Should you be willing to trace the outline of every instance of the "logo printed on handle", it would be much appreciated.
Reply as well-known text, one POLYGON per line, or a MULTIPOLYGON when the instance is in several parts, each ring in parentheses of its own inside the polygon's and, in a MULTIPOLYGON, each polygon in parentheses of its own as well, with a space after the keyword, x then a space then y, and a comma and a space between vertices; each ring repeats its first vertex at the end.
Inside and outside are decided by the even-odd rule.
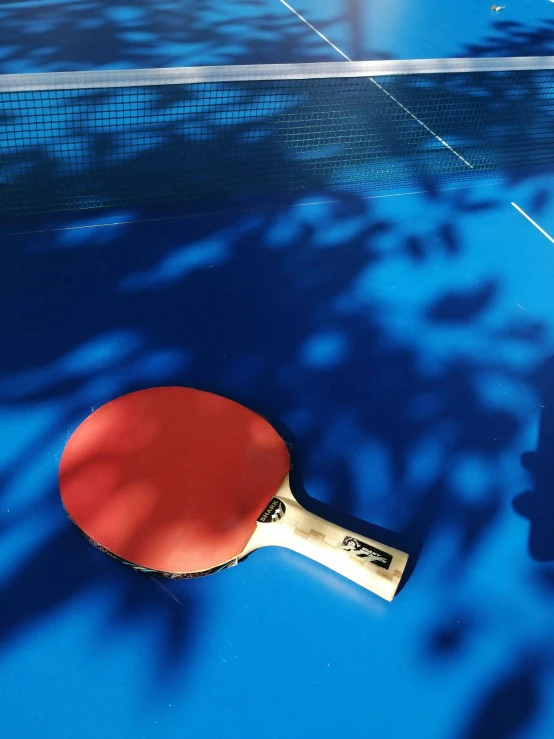
POLYGON ((280 500, 276 498, 273 498, 268 506, 257 520, 259 523, 272 523, 280 520, 285 514, 286 508, 284 503, 280 500))
POLYGON ((392 561, 392 555, 371 546, 350 536, 344 538, 340 548, 351 553, 360 558, 369 560, 373 564, 384 569, 389 569, 392 561))

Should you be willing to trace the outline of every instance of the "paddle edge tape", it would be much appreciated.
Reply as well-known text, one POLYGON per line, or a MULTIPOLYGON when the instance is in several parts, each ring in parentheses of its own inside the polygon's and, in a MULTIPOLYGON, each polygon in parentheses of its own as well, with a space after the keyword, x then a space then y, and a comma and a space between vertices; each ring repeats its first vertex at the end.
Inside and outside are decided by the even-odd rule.
POLYGON ((93 539, 80 528, 66 511, 67 516, 77 530, 83 537, 87 541, 100 551, 116 561, 132 569, 137 572, 150 576, 162 577, 168 579, 176 580, 183 579, 192 579, 211 575, 234 566, 238 563, 240 557, 236 557, 224 563, 205 570, 194 572, 172 572, 148 568, 138 565, 119 556, 93 539))
MULTIPOLYGON (((66 510, 66 514, 68 518, 83 538, 104 554, 137 572, 151 576, 156 576, 174 580, 183 579, 194 579, 211 575, 235 566, 242 559, 246 557, 237 556, 223 563, 202 571, 188 572, 172 572, 148 568, 138 565, 123 558, 117 555, 89 536, 79 527, 66 510)), ((274 522, 280 520, 285 513, 286 509, 284 502, 274 497, 266 507, 257 520, 262 523, 269 522, 274 522)))

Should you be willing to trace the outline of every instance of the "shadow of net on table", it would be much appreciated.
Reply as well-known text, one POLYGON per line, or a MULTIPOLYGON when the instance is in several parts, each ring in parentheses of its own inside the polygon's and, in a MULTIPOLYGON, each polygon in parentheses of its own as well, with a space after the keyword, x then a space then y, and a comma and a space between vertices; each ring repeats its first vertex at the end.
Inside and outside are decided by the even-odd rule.
MULTIPOLYGON (((466 247, 456 218, 471 209, 494 209, 500 206, 493 196, 469 198, 433 187, 428 172, 408 157, 404 172, 416 183, 426 183, 425 198, 444 208, 432 224, 424 219, 407 236, 401 222, 383 215, 374 202, 353 193, 331 192, 311 159, 291 159, 289 150, 271 135, 262 141, 262 149, 332 201, 305 209, 293 194, 272 205, 165 222, 123 223, 106 228, 77 228, 10 237, 2 254, 2 331, 4 338, 0 400, 9 417, 36 417, 11 444, 2 472, 3 496, 17 498, 17 491, 28 484, 22 469, 35 470, 36 499, 32 505, 16 505, 5 527, 28 526, 40 512, 52 513, 51 535, 42 545, 32 546, 0 592, 9 607, 1 612, 3 638, 65 603, 89 583, 114 577, 122 587, 119 619, 125 620, 130 609, 160 607, 144 594, 144 580, 102 558, 71 531, 59 507, 55 479, 58 457, 68 433, 93 408, 115 396, 148 385, 181 383, 229 395, 292 430, 299 472, 311 497, 309 508, 332 505, 335 519, 348 524, 353 517, 372 519, 371 509, 389 508, 380 521, 399 531, 393 542, 411 553, 413 563, 436 523, 454 519, 461 537, 447 565, 455 583, 497 515, 502 492, 491 486, 478 501, 461 500, 452 489, 448 465, 458 454, 474 452, 492 461, 513 441, 521 421, 508 411, 489 407, 476 389, 478 375, 490 370, 526 381, 535 368, 518 372, 490 357, 453 356, 429 373, 422 368, 423 345, 417 331, 394 335, 387 318, 403 303, 401 293, 392 303, 371 286, 374 275, 387 262, 408 266, 408 272, 446 259, 454 270, 466 247), (368 493, 368 470, 385 469, 386 485, 368 493), (428 455, 430 468, 412 483, 412 464, 428 455), (428 440, 438 453, 421 446, 428 440)), ((476 327, 494 304, 499 286, 487 279, 469 289, 446 290, 423 305, 418 326, 451 325, 476 327)), ((184 610, 166 612, 169 626, 159 637, 168 656, 177 643, 184 651, 196 625, 194 596, 186 596, 184 610)), ((239 123, 217 142, 219 153, 233 144, 254 173, 261 147, 244 142, 250 123, 239 123)), ((179 121, 167 126, 166 139, 147 157, 168 161, 179 133, 179 121)), ((98 186, 113 194, 114 162, 96 174, 98 186)), ((109 152, 117 137, 91 135, 91 148, 109 152)), ((386 152, 406 155, 405 141, 392 139, 386 152)), ((340 162, 340 156, 325 151, 318 161, 340 162)), ((50 162, 45 152, 32 150, 30 159, 50 162)), ((533 332, 523 332, 518 341, 536 342, 533 332)), ((498 89, 492 89, 489 99, 498 104, 498 89)), ((141 207, 135 207, 132 219, 140 221, 141 207)))

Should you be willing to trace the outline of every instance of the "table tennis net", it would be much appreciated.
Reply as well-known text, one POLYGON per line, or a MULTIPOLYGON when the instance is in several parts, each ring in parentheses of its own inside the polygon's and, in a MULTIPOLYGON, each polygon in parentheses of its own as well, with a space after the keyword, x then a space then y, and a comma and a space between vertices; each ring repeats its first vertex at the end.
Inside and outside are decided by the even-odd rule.
POLYGON ((20 75, 0 75, 0 215, 9 215, 170 202, 225 196, 246 196, 340 188, 369 190, 399 188, 439 178, 467 178, 554 162, 554 58, 457 60, 280 65, 20 75))

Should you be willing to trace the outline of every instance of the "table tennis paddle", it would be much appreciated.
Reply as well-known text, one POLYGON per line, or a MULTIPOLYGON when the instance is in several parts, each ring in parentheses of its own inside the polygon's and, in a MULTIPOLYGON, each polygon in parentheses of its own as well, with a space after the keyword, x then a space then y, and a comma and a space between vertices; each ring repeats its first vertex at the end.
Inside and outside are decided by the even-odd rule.
POLYGON ((263 417, 237 403, 214 394, 185 387, 163 387, 141 390, 120 397, 95 410, 72 434, 61 457, 59 480, 62 501, 70 518, 92 543, 105 552, 141 571, 173 578, 191 578, 216 572, 233 565, 258 547, 276 545, 287 547, 322 563, 386 599, 392 601, 408 559, 405 553, 345 530, 308 512, 295 500, 288 482, 290 463, 288 448, 278 433, 263 417))

